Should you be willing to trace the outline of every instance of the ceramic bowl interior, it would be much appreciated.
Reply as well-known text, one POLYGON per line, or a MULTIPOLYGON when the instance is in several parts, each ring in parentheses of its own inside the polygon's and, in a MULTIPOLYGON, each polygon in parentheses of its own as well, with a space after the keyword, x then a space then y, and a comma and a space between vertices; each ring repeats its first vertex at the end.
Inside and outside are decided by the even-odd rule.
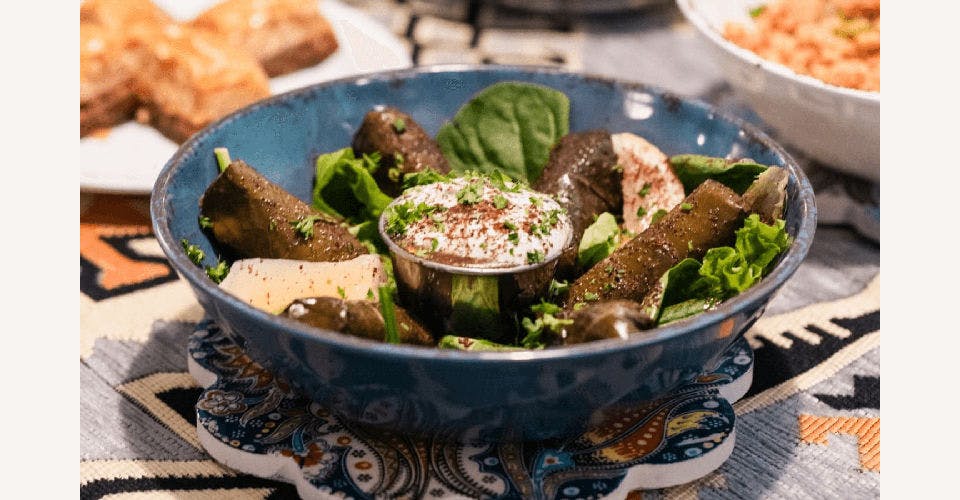
POLYGON ((189 284, 210 317, 242 343, 250 356, 350 422, 407 432, 449 435, 467 439, 541 439, 580 433, 598 411, 657 398, 702 372, 757 319, 776 290, 793 274, 806 254, 814 234, 816 213, 812 189, 799 167, 781 147, 753 127, 696 101, 686 100, 653 87, 536 67, 438 66, 374 74, 320 84, 267 99, 232 114, 189 139, 163 169, 152 193, 151 212, 155 233, 171 264, 189 284), (310 200, 316 156, 347 146, 367 111, 378 104, 400 107, 433 135, 473 94, 494 83, 507 80, 540 83, 564 92, 571 99, 571 131, 599 128, 638 133, 669 154, 696 153, 726 157, 750 157, 762 163, 782 166, 790 172, 786 221, 795 242, 764 281, 719 308, 624 341, 607 340, 554 349, 514 352, 467 352, 380 343, 320 329, 260 311, 218 288, 180 249, 183 237, 202 248, 208 257, 204 265, 214 265, 219 251, 198 225, 199 198, 218 173, 213 148, 227 147, 234 159, 242 159, 302 200, 310 200))
POLYGON ((748 13, 751 9, 763 4, 766 0, 677 0, 678 7, 706 42, 707 51, 719 65, 733 88, 740 94, 761 119, 775 129, 778 138, 827 166, 867 179, 880 181, 880 93, 833 86, 810 76, 798 74, 786 66, 770 61, 725 39, 721 34, 728 21, 748 25, 753 22, 748 13))

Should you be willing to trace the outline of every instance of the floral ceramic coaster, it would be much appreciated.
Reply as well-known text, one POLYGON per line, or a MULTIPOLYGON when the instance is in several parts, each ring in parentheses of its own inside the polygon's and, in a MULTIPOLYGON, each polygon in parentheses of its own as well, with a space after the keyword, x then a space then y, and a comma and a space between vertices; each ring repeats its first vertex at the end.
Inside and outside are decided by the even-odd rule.
POLYGON ((294 484, 301 497, 406 498, 440 497, 471 498, 577 498, 622 497, 632 490, 661 488, 697 480, 719 467, 732 454, 735 438, 735 416, 731 403, 746 394, 752 380, 753 352, 743 338, 733 343, 713 370, 663 399, 644 406, 603 412, 588 432, 567 440, 489 444, 453 444, 402 436, 343 422, 319 405, 298 396, 288 385, 251 360, 240 347, 211 321, 203 321, 190 339, 188 360, 190 373, 205 389, 196 405, 199 440, 214 459, 240 472, 294 484))

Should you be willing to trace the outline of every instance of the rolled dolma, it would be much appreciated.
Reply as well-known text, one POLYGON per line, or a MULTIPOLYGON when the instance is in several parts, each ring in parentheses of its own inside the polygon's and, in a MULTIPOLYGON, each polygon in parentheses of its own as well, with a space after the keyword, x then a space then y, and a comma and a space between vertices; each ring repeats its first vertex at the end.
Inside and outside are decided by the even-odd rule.
POLYGON ((666 271, 686 257, 701 259, 709 248, 729 244, 734 238, 735 230, 741 226, 745 215, 742 206, 741 198, 731 189, 715 181, 707 180, 656 223, 598 263, 571 284, 565 307, 569 312, 580 304, 588 305, 592 302, 615 299, 641 301, 656 284, 666 271))
POLYGON ((611 338, 627 339, 630 335, 655 326, 655 321, 645 309, 637 302, 626 300, 611 300, 593 303, 572 314, 573 324, 564 327, 563 335, 565 344, 581 343, 611 338))
POLYGON ((314 211, 306 204, 277 185, 272 183, 243 161, 234 161, 209 186, 200 200, 201 215, 209 219, 214 239, 227 251, 233 253, 235 258, 276 258, 312 261, 345 261, 369 252, 339 221, 314 211))
POLYGON ((572 224, 574 235, 571 245, 560 258, 557 273, 558 277, 569 278, 575 274, 577 248, 585 230, 600 213, 609 212, 616 215, 622 213, 622 170, 617 168, 617 159, 609 133, 605 129, 567 134, 554 146, 541 176, 532 187, 539 191, 557 196, 557 200, 567 211, 572 224))
MULTIPOLYGON (((386 332, 384 319, 377 304, 367 300, 345 300, 334 297, 317 297, 297 299, 282 313, 288 317, 322 329, 337 331, 346 334, 378 341, 384 341, 386 332)), ((435 342, 429 332, 403 308, 395 305, 394 310, 397 322, 399 339, 401 343, 432 346, 435 342)))
POLYGON ((381 190, 386 194, 394 197, 400 194, 404 174, 417 172, 430 168, 441 173, 449 173, 449 166, 436 142, 408 115, 391 106, 368 112, 353 138, 352 147, 356 155, 379 152, 381 156, 380 166, 373 175, 381 190))

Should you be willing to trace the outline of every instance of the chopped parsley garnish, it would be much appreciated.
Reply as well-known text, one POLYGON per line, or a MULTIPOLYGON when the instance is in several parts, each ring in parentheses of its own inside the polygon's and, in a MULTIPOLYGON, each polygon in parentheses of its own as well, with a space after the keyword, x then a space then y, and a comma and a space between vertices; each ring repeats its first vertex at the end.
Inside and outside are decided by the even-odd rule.
POLYGON ((688 240, 688 246, 687 244, 688 250, 688 251, 692 252, 694 249, 693 241, 692 240, 688 240))
POLYGON ((604 271, 605 273, 610 274, 613 272, 613 268, 611 265, 607 265, 606 267, 605 265, 604 271))
MULTIPOLYGON (((443 207, 435 205, 428 205, 422 202, 414 206, 413 201, 409 201, 392 206, 386 220, 385 228, 389 234, 396 236, 404 234, 408 225, 422 219, 427 216, 443 209, 443 207)), ((437 223, 436 219, 432 219, 436 225, 437 223)))
POLYGON ((613 166, 612 169, 615 172, 622 173, 624 169, 622 165, 618 163, 613 166))
POLYGON ((375 296, 372 290, 368 288, 368 291, 366 297, 368 300, 373 301, 375 300, 375 296))
POLYGON ((437 231, 443 232, 445 228, 445 224, 444 224, 442 216, 438 214, 432 214, 430 217, 437 231))
POLYGON ((519 228, 516 225, 509 221, 504 221, 503 223, 503 227, 507 229, 515 231, 519 228))
POLYGON ((346 299, 346 294, 345 289, 339 286, 337 286, 337 292, 341 299, 346 299))
POLYGON ((538 314, 550 314, 555 315, 561 312, 563 310, 555 304, 541 300, 541 302, 530 307, 531 311, 538 314))
POLYGON ((606 292, 612 291, 614 287, 613 284, 609 283, 605 283, 603 286, 603 290, 606 292))
POLYGON ((382 158, 382 156, 380 152, 375 151, 375 152, 368 154, 366 153, 362 154, 362 165, 369 173, 373 174, 379 167, 379 163, 382 158))
POLYGON ((638 192, 639 197, 644 197, 648 195, 650 191, 652 186, 650 182, 646 182, 638 192))
POLYGON ((218 284, 222 282, 225 278, 229 272, 229 267, 226 262, 222 260, 218 262, 217 266, 210 266, 206 267, 205 271, 209 278, 218 284))
POLYGON ((276 230, 277 226, 276 220, 272 219, 271 219, 269 223, 269 230, 272 231, 276 230))
POLYGON ((585 301, 591 302, 599 300, 599 295, 595 293, 591 292, 586 292, 583 297, 585 301))
POLYGON ((402 189, 405 190, 417 186, 430 184, 438 182, 443 182, 448 181, 453 177, 442 174, 430 167, 427 167, 422 170, 415 172, 407 173, 403 175, 403 180, 402 189))
POLYGON ((531 264, 539 263, 543 261, 545 256, 543 252, 536 250, 531 252, 527 252, 526 257, 527 255, 527 262, 531 264))
POLYGON ((393 123, 393 127, 395 131, 399 134, 403 133, 404 132, 406 128, 405 121, 401 118, 398 117, 393 123))
POLYGON ((666 210, 662 209, 657 209, 653 214, 651 218, 651 224, 656 223, 668 213, 666 210))
POLYGON ((646 215, 647 211, 644 207, 640 206, 639 208, 638 206, 636 213, 637 217, 642 217, 646 215))
POLYGON ((482 179, 473 179, 463 188, 457 193, 457 201, 461 204, 477 204, 482 198, 484 183, 482 179))
POLYGON ((539 197, 532 196, 528 198, 530 202, 534 207, 539 208, 541 207, 542 201, 539 197))
POLYGON ((211 219, 208 217, 200 215, 198 219, 199 226, 203 229, 208 229, 212 228, 213 225, 211 219))
POLYGON ((431 251, 434 252, 436 251, 439 245, 439 240, 436 238, 432 238, 431 241, 431 251))
MULTIPOLYGON (((508 234, 508 239, 512 244, 517 245, 519 244, 519 236, 517 232, 513 231, 508 234)), ((511 251, 512 253, 512 248, 511 251)))
POLYGON ((181 240, 181 245, 189 259, 196 265, 200 266, 205 256, 204 252, 196 245, 192 244, 185 238, 181 240))
POLYGON ((573 309, 574 311, 578 311, 582 309, 588 305, 584 302, 578 302, 574 304, 573 309))
POLYGON ((693 206, 692 204, 685 202, 684 202, 680 204, 680 207, 682 211, 688 211, 692 210, 693 206))
POLYGON ((318 220, 322 220, 325 218, 320 215, 309 215, 294 221, 290 221, 290 223, 294 228, 295 232, 305 239, 309 239, 313 237, 315 224, 318 220))
POLYGON ((548 296, 553 297, 557 297, 561 295, 566 293, 569 289, 569 284, 567 280, 559 281, 555 280, 551 280, 548 291, 548 296))
POLYGON ((502 194, 498 194, 493 197, 493 204, 496 209, 504 209, 508 205, 508 201, 502 194))
POLYGON ((766 5, 761 5, 751 9, 748 11, 751 18, 756 18, 763 14, 763 13, 766 9, 766 5))

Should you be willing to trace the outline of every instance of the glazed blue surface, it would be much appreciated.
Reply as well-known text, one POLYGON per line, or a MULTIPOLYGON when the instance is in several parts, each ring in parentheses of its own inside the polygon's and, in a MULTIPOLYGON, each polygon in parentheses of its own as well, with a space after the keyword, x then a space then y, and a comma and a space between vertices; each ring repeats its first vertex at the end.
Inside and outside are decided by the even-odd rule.
POLYGON ((758 318, 776 290, 792 275, 806 254, 813 237, 816 214, 812 189, 797 165, 778 145, 750 125, 723 115, 705 105, 643 85, 536 68, 487 66, 477 67, 446 66, 397 71, 326 83, 280 95, 245 108, 208 127, 185 143, 160 173, 151 201, 154 230, 172 265, 190 284, 205 310, 222 328, 238 337, 251 357, 295 384, 309 397, 324 404, 348 420, 414 433, 433 433, 439 428, 491 440, 552 438, 580 433, 595 411, 618 403, 631 404, 656 398, 701 373, 758 318), (475 92, 503 79, 544 84, 564 92, 571 100, 571 131, 604 128, 612 132, 637 132, 668 154, 693 153, 729 157, 749 157, 761 163, 786 167, 791 175, 788 186, 787 229, 796 241, 767 278, 717 309, 625 341, 610 340, 533 352, 475 353, 383 344, 325 331, 259 311, 220 290, 181 252, 181 237, 200 246, 208 257, 204 265, 215 265, 216 248, 198 226, 199 198, 218 173, 212 149, 226 146, 234 159, 241 159, 303 200, 310 200, 316 155, 346 147, 368 109, 380 104, 401 108, 433 135, 475 92))

